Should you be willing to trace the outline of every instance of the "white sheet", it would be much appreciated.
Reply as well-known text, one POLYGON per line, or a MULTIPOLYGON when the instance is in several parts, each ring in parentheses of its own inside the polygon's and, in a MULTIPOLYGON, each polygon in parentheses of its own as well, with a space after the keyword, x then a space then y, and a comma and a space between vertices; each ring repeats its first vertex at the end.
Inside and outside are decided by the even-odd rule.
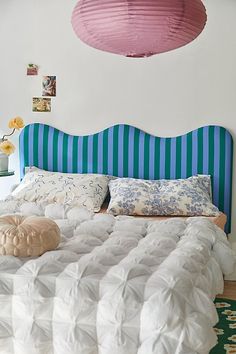
POLYGON ((186 221, 173 219, 161 222, 149 222, 128 217, 117 217, 101 214, 95 215, 85 210, 54 205, 21 204, 11 201, 0 203, 0 213, 20 212, 26 214, 34 213, 38 215, 45 214, 55 220, 59 226, 63 235, 59 250, 46 253, 37 259, 22 259, 4 256, 0 258, 0 353, 9 354, 172 354, 207 354, 216 343, 217 339, 213 329, 218 320, 217 315, 212 299, 223 290, 223 273, 231 273, 236 260, 223 232, 211 222, 203 218, 191 218, 186 221))

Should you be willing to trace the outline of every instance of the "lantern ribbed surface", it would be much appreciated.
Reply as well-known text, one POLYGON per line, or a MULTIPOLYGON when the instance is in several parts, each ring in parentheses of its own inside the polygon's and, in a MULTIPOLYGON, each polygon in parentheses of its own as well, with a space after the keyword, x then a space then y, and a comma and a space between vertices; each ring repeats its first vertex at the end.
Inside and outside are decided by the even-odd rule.
POLYGON ((75 7, 72 17, 72 25, 75 32, 80 39, 87 44, 97 49, 113 53, 131 57, 145 57, 175 49, 185 45, 194 40, 202 31, 205 25, 207 18, 205 7, 200 0, 92 0, 80 0, 75 7))

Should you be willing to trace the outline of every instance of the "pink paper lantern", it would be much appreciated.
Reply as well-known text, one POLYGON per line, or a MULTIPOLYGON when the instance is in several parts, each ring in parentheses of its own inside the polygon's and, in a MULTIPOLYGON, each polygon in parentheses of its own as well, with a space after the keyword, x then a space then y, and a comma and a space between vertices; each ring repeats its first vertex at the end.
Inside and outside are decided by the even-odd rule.
POLYGON ((80 0, 75 7, 72 17, 72 25, 75 32, 82 41, 95 48, 105 51, 130 57, 146 57, 178 48, 187 44, 194 40, 202 31, 206 23, 207 17, 205 8, 201 0, 80 0))

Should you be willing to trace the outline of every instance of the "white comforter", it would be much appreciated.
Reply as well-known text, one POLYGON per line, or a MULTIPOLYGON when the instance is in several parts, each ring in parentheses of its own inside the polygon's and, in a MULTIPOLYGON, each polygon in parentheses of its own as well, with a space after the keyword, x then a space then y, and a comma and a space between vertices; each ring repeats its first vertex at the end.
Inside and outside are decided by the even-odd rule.
POLYGON ((5 256, 0 257, 0 353, 7 354, 133 354, 207 354, 217 341, 213 328, 218 319, 212 299, 223 290, 223 280, 222 273, 232 273, 235 259, 223 232, 209 221, 203 218, 189 219, 185 222, 177 219, 160 222, 147 222, 135 218, 123 217, 115 217, 100 214, 94 215, 84 210, 74 208, 69 210, 60 205, 39 206, 27 203, 22 205, 11 201, 0 204, 0 214, 18 212, 25 214, 44 214, 57 222, 62 232, 62 241, 58 250, 46 253, 37 259, 22 259, 5 256))

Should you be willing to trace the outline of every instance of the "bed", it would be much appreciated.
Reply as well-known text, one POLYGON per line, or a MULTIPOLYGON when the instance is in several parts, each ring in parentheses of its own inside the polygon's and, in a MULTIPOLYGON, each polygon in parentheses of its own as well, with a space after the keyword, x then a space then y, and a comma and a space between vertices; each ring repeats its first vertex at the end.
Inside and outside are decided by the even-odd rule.
POLYGON ((186 178, 196 174, 208 174, 212 176, 213 194, 213 203, 227 216, 226 233, 229 234, 231 230, 232 173, 233 143, 231 133, 224 128, 217 126, 208 126, 200 128, 179 137, 167 138, 159 138, 146 133, 135 127, 123 124, 119 124, 106 129, 102 132, 86 136, 75 136, 69 135, 47 125, 37 123, 28 125, 22 132, 20 136, 20 161, 21 177, 23 177, 27 166, 35 166, 44 170, 71 173, 99 173, 122 177, 129 177, 149 179, 164 179, 186 178))
MULTIPOLYGON (((207 354, 218 340, 213 329, 218 320, 213 300, 217 294, 223 292, 223 275, 233 271, 235 258, 223 230, 206 217, 186 218, 170 218, 160 221, 155 218, 129 217, 122 215, 116 217, 103 212, 93 213, 72 208, 68 211, 65 205, 59 205, 47 208, 47 216, 53 219, 61 229, 62 241, 57 250, 48 252, 37 258, 25 259, 10 256, 0 257, 0 299, 1 303, 0 326, 0 352, 6 354, 99 354, 207 354)), ((72 136, 42 124, 31 124, 24 129, 20 137, 20 157, 22 178, 26 167, 35 166, 41 169, 69 173, 95 173, 123 177, 132 177, 149 180, 184 178, 197 174, 210 174, 212 178, 214 203, 222 213, 220 217, 225 221, 225 232, 230 233, 231 221, 232 154, 233 147, 230 133, 222 127, 211 126, 202 128, 177 138, 157 138, 128 125, 117 125, 96 134, 82 137, 72 136)), ((31 202, 25 209, 29 215, 37 214, 31 202)), ((17 202, 12 209, 20 207, 17 202)))

